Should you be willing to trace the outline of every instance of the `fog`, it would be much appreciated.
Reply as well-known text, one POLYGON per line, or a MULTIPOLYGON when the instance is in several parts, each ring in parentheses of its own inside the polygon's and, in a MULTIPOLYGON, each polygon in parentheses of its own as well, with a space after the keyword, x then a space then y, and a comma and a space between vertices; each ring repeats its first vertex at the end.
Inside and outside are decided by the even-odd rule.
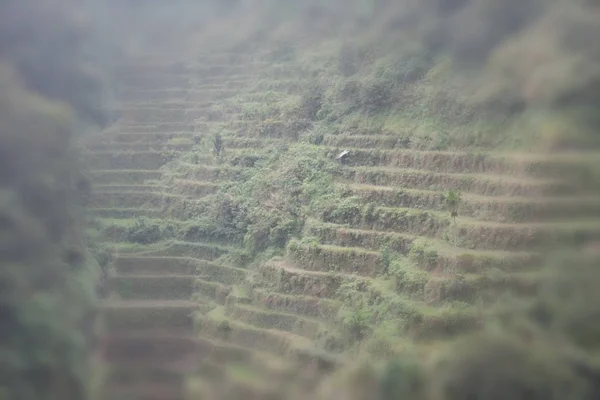
MULTIPOLYGON (((1 0, 0 5, 0 399, 102 399, 95 391, 97 354, 103 340, 94 325, 107 277, 118 262, 117 246, 96 231, 100 218, 93 218, 93 173, 117 168, 93 166, 99 156, 85 146, 100 145, 99 154, 109 153, 115 143, 122 147, 116 154, 165 152, 174 165, 190 169, 183 180, 191 181, 199 159, 210 158, 209 168, 224 167, 213 183, 254 156, 235 153, 234 140, 266 139, 247 152, 267 151, 234 186, 227 183, 215 189, 216 196, 198 202, 199 215, 184 214, 185 228, 160 228, 169 241, 182 241, 173 231, 189 229, 182 237, 194 236, 194 223, 207 223, 207 236, 224 240, 215 251, 241 246, 239 259, 216 256, 210 262, 246 262, 238 271, 290 256, 290 242, 305 234, 309 221, 321 216, 329 224, 348 202, 344 190, 318 189, 317 184, 330 186, 353 166, 332 166, 305 149, 286 152, 297 143, 341 149, 331 137, 356 135, 359 149, 372 135, 380 137, 401 125, 418 151, 464 152, 466 157, 495 151, 550 154, 548 164, 562 157, 582 164, 545 178, 569 182, 573 197, 597 196, 600 191, 600 170, 596 156, 600 142, 600 2, 593 0, 240 0, 218 1, 99 0, 71 1, 1 0), (236 69, 232 81, 251 72, 251 62, 208 64, 210 58, 221 54, 266 64, 249 87, 276 87, 274 71, 299 72, 286 92, 269 89, 266 94, 232 93, 232 99, 217 97, 191 101, 192 92, 213 85, 209 71, 236 69), (177 67, 186 71, 184 88, 169 83, 159 90, 141 88, 135 95, 185 91, 178 101, 143 99, 137 105, 147 120, 129 125, 123 109, 130 76, 151 80, 162 65, 174 76, 177 67), (115 141, 106 132, 131 134, 126 129, 162 129, 157 118, 182 106, 167 144, 115 141), (196 115, 220 113, 234 115, 218 129, 196 115), (188 125, 200 144, 176 143, 180 125, 188 125), (231 215, 222 232, 224 204, 231 215), (282 131, 269 136, 271 126, 282 131), (135 73, 122 72, 133 65, 135 73)), ((544 278, 526 303, 499 296, 477 331, 431 342, 424 357, 407 350, 405 359, 385 360, 367 356, 359 342, 338 374, 312 380, 313 388, 300 385, 279 398, 368 399, 375 395, 383 399, 596 399, 600 391, 598 361, 598 285, 600 281, 595 227, 581 233, 573 227, 573 239, 544 243, 544 278)), ((117 182, 110 189, 131 185, 136 192, 166 183, 117 182)), ((242 398, 235 390, 212 393, 215 399, 242 398)), ((368 208, 364 199, 351 209, 350 221, 368 208)), ((599 217, 592 204, 589 214, 565 211, 593 222, 599 217)), ((113 237, 125 229, 111 217, 113 237)), ((153 248, 147 252, 164 258, 184 255, 158 252, 153 248)), ((454 240, 452 255, 481 248, 458 248, 454 240)), ((121 170, 152 170, 128 164, 121 170)), ((166 161, 155 170, 168 176, 166 161)), ((384 145, 363 150, 394 151, 384 145)), ((131 208, 142 212, 146 204, 132 203, 131 208)), ((170 187, 163 195, 181 196, 170 187)), ((382 250, 371 247, 365 259, 382 250)))

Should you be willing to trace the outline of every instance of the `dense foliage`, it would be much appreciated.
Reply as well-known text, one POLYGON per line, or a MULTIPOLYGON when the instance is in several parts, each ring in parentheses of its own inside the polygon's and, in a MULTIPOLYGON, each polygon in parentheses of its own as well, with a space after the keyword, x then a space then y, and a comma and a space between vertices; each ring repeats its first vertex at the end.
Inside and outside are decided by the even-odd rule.
POLYGON ((225 237, 231 242, 242 244, 253 256, 268 249, 272 251, 282 250, 293 236, 299 235, 308 217, 316 215, 334 205, 340 194, 334 191, 332 173, 339 167, 332 160, 323 156, 322 152, 310 145, 298 144, 264 151, 261 159, 255 167, 245 171, 239 182, 223 185, 218 193, 206 199, 207 207, 196 219, 189 222, 212 227, 213 234, 225 237))
MULTIPOLYGON (((244 14, 242 19, 262 22, 239 25, 237 49, 270 46, 272 60, 283 65, 291 60, 301 65, 309 83, 301 88, 296 111, 284 117, 303 121, 305 130, 299 135, 314 144, 322 144, 325 136, 339 134, 375 135, 388 131, 407 136, 412 148, 441 150, 452 149, 532 148, 538 150, 597 149, 600 140, 597 110, 600 103, 600 42, 591 39, 600 35, 599 2, 583 0, 553 0, 499 1, 495 0, 311 1, 303 2, 259 0, 250 3, 253 15, 244 14)), ((490 316, 483 330, 428 352, 439 357, 426 363, 423 356, 409 354, 378 369, 368 365, 341 372, 341 379, 325 383, 323 399, 427 399, 534 399, 551 398, 592 399, 598 397, 598 341, 596 288, 599 282, 597 255, 589 257, 566 248, 551 256, 551 268, 535 299, 524 303, 505 301, 499 313, 490 316)), ((345 306, 342 321, 353 340, 359 341, 387 327, 382 314, 392 320, 393 330, 411 318, 410 306, 389 301, 374 302, 370 293, 358 290, 351 281, 337 293, 345 306)), ((385 247, 381 253, 386 272, 400 289, 422 288, 424 279, 412 263, 424 263, 436 254, 417 245, 407 259, 395 259, 385 247)), ((252 204, 246 201, 239 215, 254 215, 260 243, 267 243, 275 214, 266 213, 263 200, 252 204)), ((452 219, 456 216, 461 193, 450 191, 441 198, 452 219)), ((587 188, 597 190, 597 164, 579 171, 587 188)), ((345 219, 342 194, 329 212, 338 212, 337 222, 345 219)), ((370 213, 350 201, 347 208, 348 217, 370 213)), ((268 187, 270 193, 286 192, 284 181, 268 187)), ((243 235, 252 239, 253 223, 246 223, 243 235)), ((296 252, 296 240, 289 245, 296 252)), ((299 229, 290 226, 289 233, 299 229)))
MULTIPOLYGON (((410 133, 414 143, 423 148, 545 147, 551 149, 598 145, 597 127, 598 85, 600 79, 598 43, 589 39, 598 35, 597 3, 584 0, 532 0, 522 1, 464 0, 390 1, 386 0, 318 1, 301 2, 258 0, 249 2, 240 17, 239 30, 228 37, 237 38, 236 49, 246 49, 270 44, 274 61, 298 60, 319 88, 318 102, 310 109, 320 129, 333 133, 359 129, 365 131, 389 130, 410 133)), ((307 91, 314 99, 315 89, 311 88, 307 91)))
MULTIPOLYGON (((599 30, 598 1, 585 0, 331 0, 325 1, 257 0, 227 3, 240 7, 241 13, 231 12, 232 20, 216 20, 214 28, 235 42, 232 51, 266 50, 268 60, 283 71, 292 63, 304 74, 304 82, 291 89, 299 100, 286 111, 277 104, 292 96, 267 93, 220 102, 213 111, 240 113, 249 121, 260 122, 243 134, 323 145, 324 138, 339 134, 372 135, 393 132, 399 148, 476 150, 498 148, 593 149, 600 143, 598 115, 600 72, 599 30)), ((435 343, 416 356, 406 350, 401 358, 374 368, 370 364, 340 373, 342 380, 326 382, 323 399, 481 399, 598 399, 598 288, 598 256, 585 257, 566 248, 562 257, 550 255, 558 268, 550 272, 534 300, 502 299, 501 309, 484 323, 484 329, 453 342, 435 343)), ((200 156, 213 156, 218 167, 249 167, 234 184, 226 184, 190 214, 185 239, 218 241, 243 246, 251 256, 270 257, 285 248, 299 255, 315 250, 318 242, 304 233, 311 217, 340 222, 373 219, 374 210, 341 191, 333 191, 334 158, 304 144, 261 149, 251 154, 227 156, 227 136, 218 134, 206 142, 208 148, 200 156)), ((350 342, 382 357, 403 347, 402 337, 420 316, 412 302, 401 299, 395 292, 422 293, 428 278, 419 266, 434 264, 438 254, 424 243, 415 242, 407 252, 403 243, 388 243, 381 251, 382 276, 390 287, 365 287, 356 282, 343 282, 335 296, 343 302, 341 322, 350 342), (400 257, 393 253, 400 248, 408 255, 400 257)), ((423 338, 432 333, 456 335, 462 326, 474 327, 462 311, 468 304, 458 302, 437 307, 436 324, 409 333, 423 338)), ((133 242, 157 242, 168 229, 142 221, 127 231, 133 242)), ((440 199, 451 219, 456 217, 461 193, 451 190, 440 199)), ((594 174, 585 171, 586 185, 592 185, 594 174)), ((211 25, 202 26, 209 40, 211 25)), ((184 164, 198 164, 198 156, 184 164)))
POLYGON ((89 318, 98 266, 88 252, 82 227, 82 208, 89 186, 79 172, 79 162, 72 144, 82 122, 103 123, 104 119, 98 108, 101 98, 99 81, 86 57, 86 38, 82 33, 81 20, 73 3, 59 0, 48 2, 10 0, 0 3, 0 381, 0 396, 4 399, 81 399, 86 397, 87 366, 87 346, 83 328, 89 318))

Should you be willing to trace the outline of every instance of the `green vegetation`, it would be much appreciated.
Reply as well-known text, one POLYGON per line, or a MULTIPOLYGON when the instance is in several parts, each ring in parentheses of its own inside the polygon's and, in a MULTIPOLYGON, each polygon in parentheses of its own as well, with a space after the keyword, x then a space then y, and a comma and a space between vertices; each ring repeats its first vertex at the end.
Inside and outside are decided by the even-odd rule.
POLYGON ((108 146, 122 158, 99 167, 161 169, 163 176, 158 185, 107 186, 97 205, 115 198, 112 210, 97 207, 98 213, 115 217, 107 221, 106 236, 128 251, 149 251, 160 259, 144 260, 156 271, 164 263, 171 269, 185 257, 195 259, 196 299, 206 303, 197 314, 202 338, 287 356, 310 342, 326 365, 324 352, 368 360, 354 371, 340 370, 339 386, 322 398, 385 399, 594 398, 597 367, 594 285, 598 278, 581 266, 591 262, 571 253, 553 273, 540 265, 547 246, 578 246, 600 238, 596 219, 589 219, 597 207, 576 207, 572 199, 598 192, 596 166, 562 150, 597 149, 599 122, 589 110, 598 105, 598 51, 587 39, 597 34, 596 6, 584 1, 411 1, 362 0, 293 2, 264 0, 251 3, 252 13, 231 11, 202 32, 220 47, 202 46, 202 61, 162 66, 170 71, 137 85, 163 88, 156 94, 186 109, 165 112, 164 120, 147 114, 164 112, 160 102, 147 109, 141 98, 130 102, 131 119, 108 146), (180 119, 193 122, 190 149, 158 151, 147 163, 136 152, 148 144, 184 145, 155 131, 182 129, 180 119), (185 102, 171 86, 180 73, 183 83, 185 102), (565 265, 574 266, 578 273, 565 274, 565 265), (335 158, 347 149, 343 163, 335 158), (193 98, 212 102, 200 106, 193 98))
POLYGON ((269 149, 262 152, 255 168, 245 171, 240 183, 224 184, 216 194, 205 199, 206 208, 198 217, 197 225, 204 223, 216 232, 223 232, 233 241, 244 245, 247 251, 254 255, 267 249, 282 251, 291 237, 301 232, 307 216, 318 213, 330 206, 336 198, 333 188, 332 173, 337 168, 335 164, 322 156, 318 150, 308 145, 296 145, 283 149, 269 149))
POLYGON ((24 399, 80 400, 88 397, 90 379, 89 355, 94 337, 93 327, 96 289, 102 266, 106 266, 109 258, 84 230, 84 206, 89 197, 89 182, 82 176, 77 152, 72 147, 80 132, 81 122, 106 122, 99 110, 100 86, 94 71, 89 68, 86 53, 89 45, 86 34, 76 22, 77 6, 59 2, 10 1, 0 4, 0 35, 3 41, 0 68, 0 230, 0 324, 2 333, 0 347, 0 396, 4 399, 24 399))
MULTIPOLYGON (((343 149, 351 148, 346 165, 403 167, 402 163, 370 148, 384 149, 493 151, 498 150, 557 150, 597 146, 597 124, 585 110, 598 99, 583 86, 597 87, 596 52, 586 53, 583 36, 577 40, 574 25, 581 26, 581 36, 598 31, 598 24, 585 16, 587 6, 580 2, 568 9, 560 2, 501 3, 486 0, 447 2, 346 2, 343 13, 330 2, 280 7, 282 14, 266 17, 272 32, 263 43, 281 71, 296 65, 304 82, 285 105, 259 106, 240 98, 246 119, 257 118, 256 137, 281 137, 311 144, 331 161, 343 149), (284 13, 293 9, 300 15, 311 15, 311 32, 323 33, 326 39, 298 41, 299 32, 283 24, 304 24, 284 13), (547 77, 540 76, 529 50, 536 47, 557 70, 547 77), (589 72, 576 84, 572 78, 578 65, 589 72), (292 125, 303 127, 299 130, 288 131, 292 125), (580 44, 573 46, 565 44, 572 40, 580 44)), ((338 272, 365 256, 362 246, 377 251, 378 277, 369 281, 360 279, 343 281, 333 297, 344 303, 338 317, 346 351, 362 349, 374 354, 405 350, 402 341, 414 336, 414 344, 427 350, 429 337, 448 339, 449 358, 460 364, 461 344, 454 348, 450 337, 482 326, 472 318, 487 289, 492 291, 491 298, 505 299, 495 286, 509 279, 493 270, 484 276, 473 276, 461 270, 477 256, 464 247, 475 246, 463 237, 469 233, 457 218, 464 201, 461 188, 451 186, 429 203, 417 204, 418 210, 382 207, 354 196, 351 190, 319 190, 311 200, 297 193, 302 205, 275 222, 271 213, 260 218, 267 225, 257 237, 253 227, 242 232, 253 255, 270 248, 283 248, 290 238, 299 237, 288 245, 287 259, 293 258, 299 268, 338 272), (346 227, 433 236, 449 241, 459 261, 449 266, 438 249, 445 248, 431 238, 411 238, 408 244, 381 238, 367 244, 367 235, 342 230, 346 227), (340 225, 336 233, 310 225, 312 219, 340 225), (350 261, 342 263, 342 248, 324 247, 324 243, 344 246, 350 261), (448 217, 442 218, 435 208, 446 210, 448 217), (285 236, 273 229, 285 225, 285 236), (264 238, 281 238, 273 242, 264 238)), ((472 367, 440 363, 439 372, 425 371, 418 358, 408 367, 394 362, 385 369, 381 388, 383 398, 393 398, 402 392, 406 398, 486 398, 491 391, 501 398, 580 396, 577 378, 554 357, 546 338, 538 337, 519 362, 523 370, 510 376, 499 359, 497 372, 483 359, 494 359, 495 347, 523 353, 523 344, 509 328, 498 335, 484 333, 474 339, 472 367), (390 375, 399 377, 404 367, 413 370, 407 383, 392 387, 390 375), (560 387, 545 387, 546 380, 572 387, 566 392, 560 387), (506 392, 494 389, 494 375, 506 392), (466 378, 480 370, 485 377, 466 378), (540 368, 548 352, 548 368, 540 368), (444 373, 455 374, 444 381, 444 373)), ((258 174, 272 193, 288 193, 284 181, 258 174)), ((345 166, 331 166, 321 181, 331 182, 346 174, 345 166)), ((494 226, 471 227, 481 233, 480 245, 496 248, 492 236, 482 237, 494 226)), ((267 203, 262 201, 246 207, 242 215, 254 214, 267 203)), ((278 160, 265 158, 260 169, 279 168, 278 160)), ((458 161, 451 167, 473 173, 477 167, 461 166, 458 161)), ((287 147, 293 164, 297 144, 287 147)), ((238 46, 257 45, 243 40, 238 46)), ((265 258, 278 253, 266 251, 265 258)), ((437 167, 434 160, 425 167, 437 167)), ((532 305, 530 297, 522 302, 532 305)))
POLYGON ((461 199, 460 192, 454 190, 450 190, 443 194, 442 197, 444 204, 444 206, 449 212, 454 221, 458 214, 458 210, 460 205, 461 199))

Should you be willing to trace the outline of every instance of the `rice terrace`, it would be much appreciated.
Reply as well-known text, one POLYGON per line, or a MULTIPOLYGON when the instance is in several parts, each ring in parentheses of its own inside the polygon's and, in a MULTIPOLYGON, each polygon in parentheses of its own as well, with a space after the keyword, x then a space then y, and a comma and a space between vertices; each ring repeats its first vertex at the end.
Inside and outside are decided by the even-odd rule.
POLYGON ((597 399, 600 394, 599 256, 600 230, 600 89, 600 41, 600 7, 595 1, 481 0, 335 0, 296 2, 284 0, 210 1, 92 0, 86 4, 103 49, 101 65, 109 75, 108 118, 97 132, 72 138, 87 195, 79 234, 98 261, 95 310, 89 390, 97 400, 269 399, 410 400, 597 399))

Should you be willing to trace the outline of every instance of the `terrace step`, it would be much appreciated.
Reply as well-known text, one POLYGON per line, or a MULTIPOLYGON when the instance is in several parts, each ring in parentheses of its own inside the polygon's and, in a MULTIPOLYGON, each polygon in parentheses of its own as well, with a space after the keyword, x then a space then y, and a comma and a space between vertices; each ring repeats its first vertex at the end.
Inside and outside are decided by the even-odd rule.
POLYGON ((193 336, 152 331, 136 331, 125 333, 118 333, 106 335, 101 342, 100 357, 106 363, 127 367, 143 367, 147 368, 153 366, 166 368, 177 371, 193 371, 197 364, 197 360, 209 353, 211 349, 206 347, 193 336))
POLYGON ((207 338, 197 337, 197 341, 204 342, 211 347, 211 351, 207 359, 211 364, 227 368, 232 365, 246 365, 256 368, 260 367, 269 375, 275 377, 281 377, 284 370, 291 367, 293 365, 288 361, 278 357, 274 357, 270 354, 253 350, 224 341, 208 339, 207 338))
POLYGON ((206 399, 216 399, 231 400, 243 398, 247 400, 259 400, 280 398, 281 394, 269 384, 257 382, 255 378, 252 382, 235 380, 228 374, 219 380, 196 376, 190 379, 189 390, 191 398, 206 399))
MULTIPOLYGON (((159 251, 153 251, 151 252, 139 253, 135 256, 120 256, 117 260, 117 271, 121 271, 124 269, 128 278, 130 273, 143 274, 131 277, 138 278, 142 278, 148 273, 155 273, 155 271, 181 271, 185 272, 193 270, 195 278, 192 279, 207 277, 211 282, 226 284, 233 284, 241 282, 246 278, 247 270, 232 267, 222 266, 205 260, 186 257, 164 256, 157 256, 153 254, 159 251)), ((151 279, 160 279, 161 275, 152 275, 151 279)), ((175 277, 179 275, 171 275, 171 277, 175 277)))
POLYGON ((518 196, 531 197, 549 195, 573 195, 576 191, 576 186, 567 182, 549 179, 517 178, 508 175, 463 173, 436 173, 431 171, 399 168, 369 167, 344 167, 340 176, 350 182, 361 184, 394 187, 405 189, 430 190, 442 191, 453 190, 485 196, 518 196))
POLYGON ((219 188, 220 184, 212 182, 205 182, 192 180, 180 179, 174 179, 173 185, 172 192, 175 193, 196 198, 206 196, 215 193, 219 188))
POLYGON ((116 191, 112 192, 106 191, 100 191, 92 194, 88 207, 93 208, 121 208, 125 209, 140 208, 146 208, 155 209, 186 200, 187 197, 180 195, 166 194, 162 192, 155 192, 143 191, 139 192, 127 191, 116 191))
POLYGON ((355 214, 351 217, 341 216, 330 216, 323 218, 325 222, 336 223, 360 229, 366 229, 384 232, 399 232, 417 236, 423 236, 451 241, 460 247, 482 250, 524 251, 530 251, 556 241, 575 244, 600 237, 600 221, 595 219, 558 221, 539 223, 503 223, 478 220, 466 217, 460 217, 453 221, 447 213, 406 208, 398 208, 376 207, 366 215, 355 214))
POLYGON ((187 375, 184 371, 176 370, 160 366, 136 366, 136 368, 128 368, 127 366, 111 365, 105 365, 106 372, 104 382, 105 388, 118 388, 137 391, 139 389, 157 384, 164 388, 171 390, 184 388, 187 375))
POLYGON ((195 292, 193 298, 206 299, 219 305, 225 305, 228 297, 232 290, 232 286, 230 285, 212 281, 213 280, 195 279, 195 292))
POLYGON ((124 89, 132 89, 157 90, 165 88, 182 89, 189 87, 192 80, 192 76, 185 74, 156 74, 155 76, 133 75, 129 76, 121 83, 120 87, 124 89))
POLYGON ((179 332, 185 329, 191 333, 193 328, 193 313, 205 310, 205 306, 201 303, 189 301, 157 301, 153 300, 141 301, 122 301, 108 300, 101 303, 101 308, 106 329, 110 332, 125 332, 133 330, 143 330, 154 329, 175 330, 179 332))
POLYGON ((223 181, 232 181, 241 180, 245 168, 225 166, 212 166, 198 165, 186 163, 182 163, 174 169, 174 173, 181 177, 182 179, 196 181, 218 182, 223 181))
POLYGON ((129 169, 152 170, 157 170, 168 162, 172 160, 178 155, 177 152, 164 153, 160 152, 149 151, 147 152, 94 152, 88 155, 88 165, 91 170, 125 170, 129 169))
POLYGON ((168 190, 166 186, 155 184, 116 184, 97 184, 93 186, 94 193, 123 193, 127 192, 140 193, 161 193, 168 190))
POLYGON ((144 218, 155 219, 159 218, 164 215, 161 209, 155 208, 157 209, 143 208, 145 209, 135 208, 94 208, 89 210, 89 213, 94 216, 99 218, 114 219, 125 219, 144 218))
POLYGON ((299 295, 319 298, 336 299, 337 291, 343 283, 350 282, 357 282, 366 281, 366 279, 359 276, 330 272, 312 271, 306 270, 289 265, 282 261, 270 261, 259 266, 258 271, 259 282, 265 287, 274 292, 290 295, 299 295))
POLYGON ((287 251, 287 259, 306 270, 311 271, 342 273, 350 275, 354 274, 366 277, 374 277, 384 272, 381 264, 380 257, 378 252, 357 248, 342 247, 327 245, 303 245, 297 242, 292 241, 288 246, 287 251))
POLYGON ((95 183, 95 188, 99 185, 126 185, 143 184, 146 182, 160 179, 163 174, 159 171, 151 170, 147 171, 141 170, 95 170, 88 173, 91 180, 95 183))
POLYGON ((403 137, 395 135, 391 135, 326 135, 321 145, 332 147, 344 147, 349 148, 372 149, 381 148, 388 149, 401 149, 410 148, 411 144, 410 136, 403 137))
POLYGON ((361 248, 366 250, 377 251, 387 248, 392 251, 405 255, 408 255, 412 245, 418 240, 428 247, 422 251, 432 251, 431 255, 421 260, 417 261, 421 267, 428 269, 443 270, 455 270, 463 272, 470 272, 483 271, 494 268, 504 271, 522 271, 540 264, 541 254, 528 252, 488 251, 480 251, 457 247, 440 240, 409 235, 351 228, 341 225, 311 222, 308 227, 308 233, 318 238, 321 243, 335 246, 361 248))
MULTIPOLYGON (((123 88, 117 94, 118 99, 125 102, 149 103, 156 102, 184 101, 193 103, 197 103, 222 100, 236 96, 240 91, 236 89, 222 89, 224 88, 209 90, 203 89, 175 88, 167 89, 163 88, 157 89, 142 89, 129 87, 123 88)), ((173 114, 167 115, 159 115, 142 119, 136 116, 131 119, 138 122, 143 121, 147 122, 154 121, 160 121, 164 119, 170 119, 175 120, 178 118, 173 114)))
MULTIPOLYGON (((93 152, 103 151, 104 152, 108 151, 119 152, 137 152, 160 151, 176 151, 180 152, 187 151, 191 151, 194 144, 191 140, 180 143, 175 142, 173 143, 161 143, 156 141, 151 143, 145 143, 141 142, 135 143, 130 143, 122 141, 111 142, 107 143, 93 144, 87 146, 87 149, 93 152)), ((142 134, 134 134, 138 136, 142 134)))
POLYGON ((177 121, 177 122, 164 122, 149 123, 130 123, 126 124, 118 123, 113 127, 114 132, 111 132, 109 138, 116 142, 140 142, 166 141, 170 139, 184 137, 197 134, 209 127, 206 123, 195 123, 177 121))
POLYGON ((269 310, 274 310, 279 312, 295 314, 317 319, 322 321, 329 322, 334 321, 341 307, 340 301, 310 296, 292 295, 270 292, 269 290, 258 288, 253 288, 253 304, 269 310))
POLYGON ((423 293, 420 288, 414 287, 408 289, 403 292, 410 292, 422 295, 426 304, 439 305, 449 302, 459 301, 471 304, 477 304, 496 303, 501 296, 508 294, 521 297, 530 297, 536 294, 545 276, 539 271, 532 271, 505 273, 494 271, 488 273, 479 274, 449 275, 437 276, 431 273, 427 278, 423 275, 423 293))
POLYGON ((282 143, 282 140, 274 139, 248 138, 229 138, 224 140, 224 144, 227 148, 236 149, 259 149, 268 146, 282 143))
POLYGON ((110 277, 108 282, 112 292, 116 293, 124 300, 187 300, 193 295, 194 283, 195 278, 193 276, 173 275, 162 275, 145 275, 137 276, 133 275, 123 276, 116 276, 110 277))
POLYGON ((265 310, 254 306, 242 304, 234 304, 226 308, 225 315, 234 320, 260 328, 265 329, 273 329, 285 331, 299 335, 307 338, 313 340, 317 339, 319 335, 325 332, 324 326, 321 322, 296 315, 265 310))
MULTIPOLYGON (((120 109, 119 116, 119 125, 126 125, 130 123, 142 124, 148 124, 166 122, 191 122, 189 115, 189 110, 187 107, 175 108, 139 108, 128 107, 120 109)), ((148 96, 147 98, 153 98, 161 93, 169 97, 175 97, 180 94, 184 100, 188 92, 186 89, 164 90, 147 90, 125 89, 118 96, 125 99, 134 94, 144 94, 148 96)))
POLYGON ((101 391, 100 398, 104 400, 124 400, 128 399, 145 400, 185 400, 188 398, 184 386, 179 385, 175 386, 170 385, 166 386, 163 383, 149 384, 144 383, 143 385, 133 386, 126 386, 108 385, 102 388, 101 391))
POLYGON ((407 168, 442 173, 456 173, 501 174, 512 175, 522 177, 551 178, 571 176, 582 170, 582 166, 595 162, 600 155, 592 153, 580 157, 571 153, 546 155, 542 154, 479 154, 455 152, 403 150, 387 150, 332 147, 321 146, 328 155, 336 155, 345 150, 350 150, 349 154, 344 161, 345 165, 357 167, 361 166, 366 167, 383 166, 393 168, 407 168))
POLYGON ((199 316, 197 319, 197 329, 201 337, 206 337, 211 339, 224 340, 235 345, 244 347, 254 350, 280 356, 292 356, 297 349, 312 347, 311 341, 303 337, 282 331, 258 328, 238 322, 214 319, 209 315, 207 316, 199 316))
MULTIPOLYGON (((459 206, 459 215, 483 220, 502 222, 536 222, 557 219, 575 218, 591 215, 600 215, 600 200, 597 196, 561 197, 554 198, 544 197, 529 198, 523 197, 498 197, 467 194, 461 195, 461 202, 459 206)), ((364 201, 386 207, 413 208, 420 209, 443 210, 444 206, 443 193, 434 191, 407 189, 400 189, 388 187, 353 184, 341 186, 360 198, 364 201)))
POLYGON ((190 258, 200 260, 200 261, 205 260, 213 261, 224 255, 233 252, 239 251, 238 249, 214 244, 182 241, 174 241, 161 248, 147 251, 139 254, 149 257, 161 257, 184 258, 190 258))
POLYGON ((149 275, 153 276, 164 275, 190 275, 195 273, 197 263, 195 260, 164 257, 151 257, 123 256, 121 255, 115 259, 115 268, 117 273, 122 276, 136 275, 138 276, 149 275))

